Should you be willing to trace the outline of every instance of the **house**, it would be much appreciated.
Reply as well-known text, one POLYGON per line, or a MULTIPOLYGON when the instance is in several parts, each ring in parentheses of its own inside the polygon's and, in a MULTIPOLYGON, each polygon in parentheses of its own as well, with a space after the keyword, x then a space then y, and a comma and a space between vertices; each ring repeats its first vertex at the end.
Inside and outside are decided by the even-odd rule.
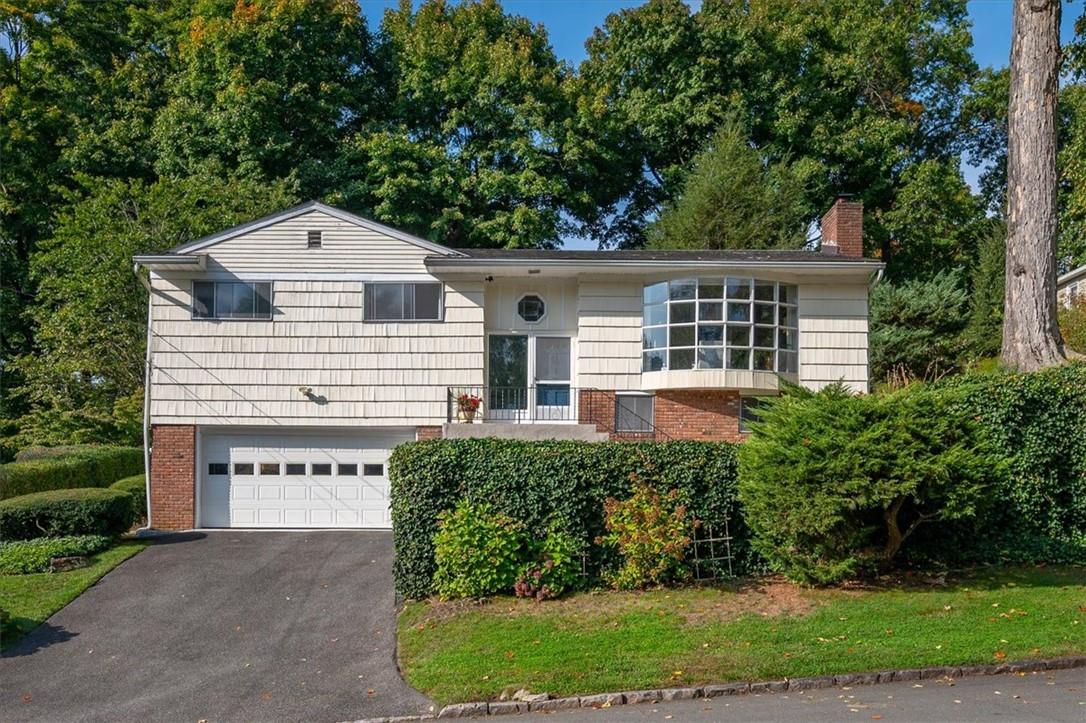
POLYGON ((151 526, 164 529, 203 527, 390 527, 387 463, 391 448, 406 441, 439 437, 490 436, 587 439, 741 439, 755 396, 776 393, 781 378, 815 389, 841 379, 858 393, 868 390, 868 292, 883 264, 862 257, 862 205, 841 198, 824 218, 822 251, 576 251, 451 249, 322 204, 308 203, 135 261, 150 290, 147 399, 151 442, 149 485, 151 526))
POLYGON ((1078 299, 1086 299, 1086 264, 1059 276, 1057 280, 1057 302, 1060 307, 1068 308, 1078 299))

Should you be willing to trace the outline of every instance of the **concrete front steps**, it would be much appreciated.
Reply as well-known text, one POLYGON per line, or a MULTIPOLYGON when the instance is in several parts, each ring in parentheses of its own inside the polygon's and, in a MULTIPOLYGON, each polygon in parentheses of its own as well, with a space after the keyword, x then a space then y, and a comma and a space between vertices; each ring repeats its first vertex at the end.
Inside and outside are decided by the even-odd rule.
POLYGON ((566 440, 589 441, 605 441, 609 438, 607 432, 599 432, 594 424, 567 424, 555 423, 549 424, 493 422, 481 423, 447 423, 443 425, 443 437, 450 439, 479 438, 498 438, 528 440, 566 440))

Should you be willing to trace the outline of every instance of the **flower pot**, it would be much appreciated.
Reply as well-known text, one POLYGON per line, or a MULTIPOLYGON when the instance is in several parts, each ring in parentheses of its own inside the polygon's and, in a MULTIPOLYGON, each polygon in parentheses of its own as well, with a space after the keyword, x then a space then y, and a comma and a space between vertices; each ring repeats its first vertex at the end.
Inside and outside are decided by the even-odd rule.
POLYGON ((477 410, 473 409, 461 409, 461 414, 464 422, 469 423, 473 423, 477 410))

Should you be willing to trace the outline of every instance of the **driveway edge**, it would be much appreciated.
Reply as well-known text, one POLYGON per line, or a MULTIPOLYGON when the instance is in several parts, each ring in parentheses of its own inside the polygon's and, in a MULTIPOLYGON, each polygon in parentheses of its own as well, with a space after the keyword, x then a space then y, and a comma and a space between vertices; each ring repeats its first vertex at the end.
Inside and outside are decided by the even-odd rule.
POLYGON ((844 686, 865 685, 905 681, 1035 672, 1086 667, 1086 656, 1070 656, 1057 658, 1019 661, 983 665, 939 666, 761 681, 711 684, 695 687, 657 689, 554 698, 530 703, 486 701, 449 704, 434 715, 392 717, 360 720, 353 723, 403 723, 441 718, 461 718, 549 711, 576 708, 607 708, 619 705, 717 697, 734 695, 806 690, 844 686))

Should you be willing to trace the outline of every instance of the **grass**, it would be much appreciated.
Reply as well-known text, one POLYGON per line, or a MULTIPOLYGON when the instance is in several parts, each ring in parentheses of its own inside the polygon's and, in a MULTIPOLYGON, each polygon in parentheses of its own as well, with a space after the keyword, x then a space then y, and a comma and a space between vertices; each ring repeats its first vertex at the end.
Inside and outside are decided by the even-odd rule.
POLYGON ((10 613, 11 621, 3 628, 0 649, 8 648, 78 596, 113 568, 147 547, 149 543, 138 541, 126 541, 91 557, 91 564, 84 568, 67 572, 55 573, 39 573, 23 575, 0 575, 0 607, 10 613))
POLYGON ((495 698, 505 689, 521 688, 565 695, 743 680, 768 679, 934 665, 972 664, 1086 653, 1086 569, 1071 567, 1021 567, 979 570, 949 579, 945 587, 917 584, 858 590, 810 590, 770 580, 727 588, 695 588, 637 593, 595 592, 544 603, 502 597, 483 604, 412 602, 401 612, 398 632, 400 664, 409 683, 441 703, 495 698))

